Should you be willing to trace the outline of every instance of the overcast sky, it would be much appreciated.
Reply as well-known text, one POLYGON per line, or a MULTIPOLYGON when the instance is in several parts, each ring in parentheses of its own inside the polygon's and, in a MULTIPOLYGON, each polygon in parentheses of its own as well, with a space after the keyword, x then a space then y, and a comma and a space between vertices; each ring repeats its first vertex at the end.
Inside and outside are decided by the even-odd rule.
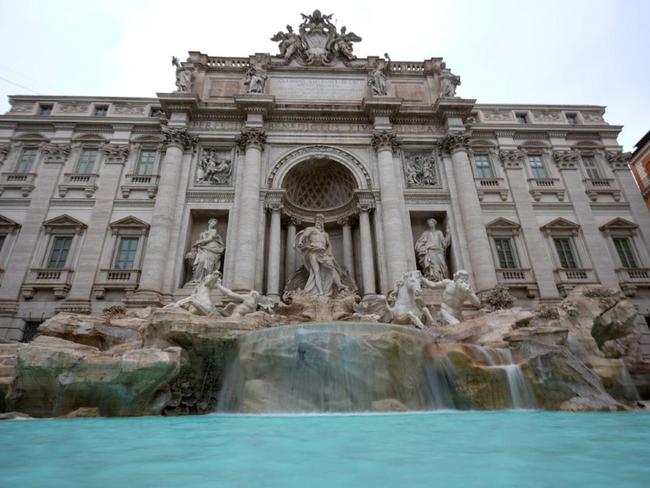
POLYGON ((535 0, 415 1, 397 0, 393 2, 340 0, 318 3, 313 2, 154 0, 71 1, 0 0, 0 113, 8 111, 8 94, 148 96, 174 89, 174 71, 170 62, 171 54, 184 58, 190 49, 217 56, 245 56, 257 52, 278 52, 270 36, 288 24, 298 27, 301 12, 310 13, 315 7, 332 14, 338 27, 345 25, 364 40, 354 48, 358 56, 389 54, 395 61, 420 61, 432 57, 444 57, 449 67, 463 79, 457 94, 484 103, 529 103, 594 104, 607 106, 606 121, 625 126, 619 141, 629 151, 650 127, 650 0, 535 0))

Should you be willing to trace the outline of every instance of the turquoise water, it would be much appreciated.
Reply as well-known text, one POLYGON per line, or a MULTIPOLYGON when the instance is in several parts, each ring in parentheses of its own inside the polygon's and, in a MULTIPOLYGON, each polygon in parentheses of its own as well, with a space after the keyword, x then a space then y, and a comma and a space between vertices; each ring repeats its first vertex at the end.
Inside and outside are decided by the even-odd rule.
POLYGON ((650 486, 650 414, 573 414, 538 412, 505 411, 491 412, 305 416, 223 416, 7 421, 0 423, 0 486, 5 487, 256 487, 306 488, 341 487, 633 487, 650 486))

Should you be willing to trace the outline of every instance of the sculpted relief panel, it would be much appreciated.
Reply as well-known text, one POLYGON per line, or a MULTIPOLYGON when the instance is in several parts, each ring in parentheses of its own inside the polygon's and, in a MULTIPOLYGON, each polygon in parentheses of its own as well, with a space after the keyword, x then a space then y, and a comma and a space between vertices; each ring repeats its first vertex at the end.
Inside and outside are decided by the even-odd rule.
POLYGON ((196 170, 195 182, 200 185, 221 186, 230 185, 232 176, 232 158, 230 150, 226 150, 210 148, 203 148, 196 170))

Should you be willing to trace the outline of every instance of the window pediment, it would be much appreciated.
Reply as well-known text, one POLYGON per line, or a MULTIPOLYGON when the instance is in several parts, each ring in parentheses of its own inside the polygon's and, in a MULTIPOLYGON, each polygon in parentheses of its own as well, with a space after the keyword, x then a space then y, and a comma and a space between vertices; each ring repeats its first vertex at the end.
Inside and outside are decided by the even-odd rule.
POLYGON ((148 232, 150 225, 147 223, 133 216, 127 216, 108 225, 114 235, 119 234, 146 235, 148 232))
POLYGON ((617 232, 621 233, 630 234, 634 233, 638 229, 638 225, 621 217, 617 217, 601 226, 598 228, 603 232, 610 233, 617 232))
POLYGON ((22 225, 4 216, 0 215, 0 233, 12 233, 21 227, 22 225))
POLYGON ((541 227, 540 228, 541 231, 548 235, 553 234, 576 235, 581 227, 577 224, 564 218, 560 217, 555 219, 541 227))
POLYGON ((66 214, 55 217, 44 222, 43 225, 47 233, 58 232, 69 232, 78 233, 87 228, 86 224, 66 214))
POLYGON ((521 226, 517 223, 506 218, 500 217, 486 225, 486 228, 489 234, 507 234, 511 235, 520 233, 521 226))

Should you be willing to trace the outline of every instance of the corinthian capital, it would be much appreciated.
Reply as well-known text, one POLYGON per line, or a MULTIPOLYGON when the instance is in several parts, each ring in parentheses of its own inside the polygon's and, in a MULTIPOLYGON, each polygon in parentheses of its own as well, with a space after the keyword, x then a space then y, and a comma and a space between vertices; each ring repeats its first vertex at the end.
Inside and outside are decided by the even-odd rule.
POLYGON ((515 149, 510 150, 501 150, 499 153, 499 157, 502 164, 506 169, 515 168, 520 168, 525 157, 525 154, 521 150, 515 149))
POLYGON ((555 163, 560 170, 567 169, 576 169, 579 157, 579 153, 573 150, 567 150, 563 151, 554 151, 552 156, 555 163))
POLYGON ((470 139, 470 131, 465 131, 449 134, 442 139, 438 143, 440 149, 444 152, 452 153, 458 150, 466 150, 468 147, 470 139))
POLYGON ((64 163, 69 155, 72 147, 68 144, 63 144, 47 143, 43 144, 41 148, 44 154, 44 163, 64 163))
POLYGON ((631 152, 607 152, 606 155, 607 160, 613 170, 629 170, 629 163, 631 159, 631 152))
POLYGON ((105 157, 107 163, 124 164, 129 154, 129 144, 107 144, 102 147, 102 151, 105 157))
POLYGON ((387 149, 394 150, 400 147, 400 142, 394 132, 386 130, 379 131, 375 131, 372 135, 371 144, 376 151, 383 149, 387 149))
POLYGON ((164 126, 161 128, 165 141, 165 145, 175 145, 180 147, 184 149, 191 147, 195 139, 189 135, 186 128, 178 127, 172 127, 164 126))
POLYGON ((246 150, 247 147, 253 145, 258 147, 262 149, 266 141, 266 134, 263 129, 255 128, 247 128, 242 131, 241 135, 237 137, 236 141, 239 146, 242 150, 246 150))
POLYGON ((0 164, 2 164, 5 160, 9 152, 10 148, 9 144, 0 144, 0 164))

